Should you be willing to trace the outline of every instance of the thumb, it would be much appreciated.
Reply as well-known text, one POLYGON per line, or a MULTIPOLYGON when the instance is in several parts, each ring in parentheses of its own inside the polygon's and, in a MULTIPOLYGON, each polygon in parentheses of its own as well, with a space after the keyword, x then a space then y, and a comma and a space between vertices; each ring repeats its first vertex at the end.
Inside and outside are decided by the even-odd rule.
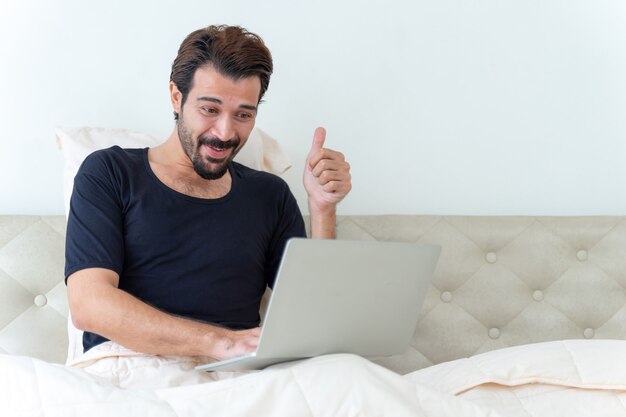
POLYGON ((312 146, 310 151, 309 156, 311 156, 322 148, 324 144, 326 135, 326 130, 322 127, 317 127, 314 134, 312 146))

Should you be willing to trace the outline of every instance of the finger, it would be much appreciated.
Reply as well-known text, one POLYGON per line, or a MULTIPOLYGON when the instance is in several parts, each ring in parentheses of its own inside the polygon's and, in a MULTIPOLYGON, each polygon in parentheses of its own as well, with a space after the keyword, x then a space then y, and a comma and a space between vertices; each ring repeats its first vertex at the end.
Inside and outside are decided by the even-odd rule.
POLYGON ((318 177, 317 175, 317 180, 320 185, 323 185, 331 181, 348 182, 352 179, 348 171, 342 170, 324 170, 318 177))
POLYGON ((321 186, 325 193, 332 194, 345 195, 349 192, 351 188, 351 184, 347 182, 343 181, 331 181, 321 186))
POLYGON ((253 339, 246 340, 245 339, 244 344, 248 350, 249 349, 255 350, 258 345, 258 343, 259 339, 257 338, 253 339))
POLYGON ((241 331, 240 336, 238 343, 242 346, 247 350, 253 350, 257 347, 260 337, 259 338, 260 328, 252 328, 254 329, 249 329, 241 331))
POLYGON ((309 163, 312 168, 315 164, 311 164, 311 159, 312 160, 318 156, 323 148, 325 141, 326 134, 326 130, 322 127, 317 127, 314 133, 313 141, 308 157, 309 163))
POLYGON ((350 168, 349 164, 345 161, 328 159, 323 159, 316 164, 312 169, 312 174, 316 177, 321 176, 323 172, 328 171, 337 171, 345 173, 348 173, 350 168))
POLYGON ((325 143, 326 131, 323 127, 317 127, 314 133, 313 142, 311 150, 316 151, 322 149, 325 143))

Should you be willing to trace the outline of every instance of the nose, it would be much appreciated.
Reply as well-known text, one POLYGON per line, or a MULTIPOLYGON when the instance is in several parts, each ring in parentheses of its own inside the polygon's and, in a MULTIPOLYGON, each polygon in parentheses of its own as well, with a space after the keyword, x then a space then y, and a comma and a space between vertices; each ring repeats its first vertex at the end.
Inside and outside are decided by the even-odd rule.
POLYGON ((214 136, 223 141, 231 140, 235 135, 234 125, 232 119, 228 116, 224 114, 219 117, 216 121, 213 127, 213 132, 214 136))

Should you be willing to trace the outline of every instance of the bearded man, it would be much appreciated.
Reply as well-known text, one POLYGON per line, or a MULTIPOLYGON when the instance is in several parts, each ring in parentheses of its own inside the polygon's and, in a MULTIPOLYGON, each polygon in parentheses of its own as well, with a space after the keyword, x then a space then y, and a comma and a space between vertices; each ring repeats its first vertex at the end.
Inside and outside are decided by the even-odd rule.
MULTIPOLYGON (((271 287, 287 239, 305 236, 304 222, 294 197, 283 180, 271 174, 254 170, 233 162, 233 158, 244 145, 254 126, 260 102, 268 86, 273 67, 271 55, 261 38, 239 27, 213 26, 192 32, 182 43, 172 67, 169 88, 176 124, 169 138, 158 147, 142 149, 123 149, 115 147, 93 153, 84 162, 75 179, 68 222, 66 245, 66 279, 72 319, 77 328, 84 330, 83 347, 86 352, 105 343, 114 343, 137 352, 158 355, 202 356, 221 360, 251 352, 256 348, 260 332, 259 306, 265 289, 271 287)), ((324 147, 325 131, 319 127, 315 132, 304 175, 313 238, 333 238, 335 231, 336 206, 351 189, 350 169, 342 154, 324 147)))

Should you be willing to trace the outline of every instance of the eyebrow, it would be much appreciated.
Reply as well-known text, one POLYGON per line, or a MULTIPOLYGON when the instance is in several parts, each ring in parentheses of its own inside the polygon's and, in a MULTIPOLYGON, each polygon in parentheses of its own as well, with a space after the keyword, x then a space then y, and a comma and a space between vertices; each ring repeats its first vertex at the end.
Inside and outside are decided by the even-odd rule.
MULTIPOLYGON (((223 104, 222 100, 219 99, 214 97, 206 96, 201 97, 197 98, 197 101, 203 101, 212 102, 218 104, 223 104)), ((257 107, 253 105, 246 104, 243 104, 239 105, 239 108, 253 111, 257 112, 257 107)))

